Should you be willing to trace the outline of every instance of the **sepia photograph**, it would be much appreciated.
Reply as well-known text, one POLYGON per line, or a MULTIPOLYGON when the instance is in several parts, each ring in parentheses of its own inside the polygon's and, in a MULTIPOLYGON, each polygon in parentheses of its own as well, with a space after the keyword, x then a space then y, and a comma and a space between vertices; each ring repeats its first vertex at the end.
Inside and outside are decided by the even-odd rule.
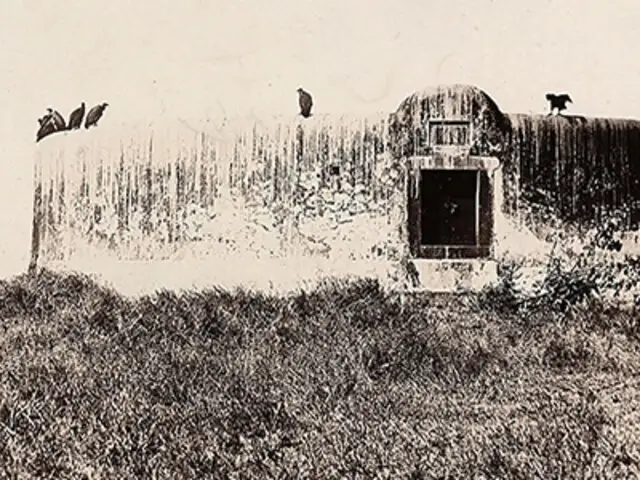
POLYGON ((640 4, 627 0, 543 0, 539 3, 502 0, 315 0, 239 0, 78 1, 4 0, 0 10, 1 181, 0 244, 0 479, 640 479, 640 89, 640 4))

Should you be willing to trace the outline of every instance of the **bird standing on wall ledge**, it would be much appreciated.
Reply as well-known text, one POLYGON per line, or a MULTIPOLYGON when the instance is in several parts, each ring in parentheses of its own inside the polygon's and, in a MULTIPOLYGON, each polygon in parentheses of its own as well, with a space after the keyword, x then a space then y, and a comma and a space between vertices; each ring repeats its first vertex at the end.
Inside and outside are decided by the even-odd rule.
POLYGON ((47 113, 42 117, 38 119, 40 127, 36 135, 36 142, 38 142, 47 136, 56 132, 66 130, 66 125, 64 119, 59 112, 51 108, 47 108, 47 113))
POLYGON ((48 111, 51 116, 52 120, 53 120, 56 131, 66 130, 66 123, 64 119, 60 113, 56 110, 52 110, 51 108, 47 108, 48 111))
POLYGON ((313 104, 313 100, 311 95, 307 92, 301 88, 298 88, 297 91, 299 95, 299 99, 300 113, 304 118, 309 118, 311 115, 311 111, 313 104))
POLYGON ((50 114, 47 114, 38 120, 40 126, 37 132, 36 137, 36 142, 38 142, 47 136, 55 132, 55 126, 50 114))
POLYGON ((104 111, 108 105, 108 103, 102 103, 91 108, 88 113, 86 118, 85 125, 85 129, 89 129, 92 126, 97 126, 97 122, 99 121, 102 116, 104 111))
POLYGON ((80 106, 71 113, 69 120, 68 126, 68 130, 79 129, 81 126, 82 122, 85 112, 85 104, 83 101, 80 106))
POLYGON ((552 93, 547 93, 546 96, 547 101, 549 101, 550 105, 550 113, 547 115, 553 115, 555 110, 556 115, 567 108, 566 103, 573 103, 569 95, 565 93, 557 95, 552 93))
POLYGON ((52 110, 53 109, 49 108, 47 109, 47 113, 37 120, 42 127, 44 125, 51 120, 52 116, 52 110))

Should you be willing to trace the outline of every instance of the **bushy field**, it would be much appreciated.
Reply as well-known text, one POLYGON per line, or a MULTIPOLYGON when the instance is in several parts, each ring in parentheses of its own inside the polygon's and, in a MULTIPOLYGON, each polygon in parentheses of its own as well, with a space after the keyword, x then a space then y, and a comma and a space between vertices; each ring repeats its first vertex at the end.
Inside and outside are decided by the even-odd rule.
POLYGON ((169 292, 134 299, 126 298, 83 277, 44 272, 0 282, 0 471, 5 478, 532 478, 630 478, 640 472, 640 391, 635 374, 640 366, 640 317, 631 309, 607 305, 594 297, 586 303, 574 298, 569 304, 540 300, 534 304, 519 301, 505 275, 503 284, 478 295, 420 295, 401 303, 371 280, 354 283, 327 282, 321 289, 284 298, 243 291, 169 292))

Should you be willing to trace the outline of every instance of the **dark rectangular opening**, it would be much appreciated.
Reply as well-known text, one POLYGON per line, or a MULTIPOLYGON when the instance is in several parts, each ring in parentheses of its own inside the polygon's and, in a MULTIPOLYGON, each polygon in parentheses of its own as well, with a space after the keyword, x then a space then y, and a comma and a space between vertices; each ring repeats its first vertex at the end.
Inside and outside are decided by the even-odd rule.
POLYGON ((481 170, 462 170, 428 169, 420 171, 409 203, 409 223, 410 241, 414 257, 426 258, 457 259, 489 257, 491 248, 493 211, 491 199, 492 195, 488 172, 481 170))
POLYGON ((457 246, 470 245, 477 245, 477 221, 476 194, 478 179, 477 171, 429 170, 422 170, 421 175, 420 189, 421 207, 421 245, 453 245, 457 246))

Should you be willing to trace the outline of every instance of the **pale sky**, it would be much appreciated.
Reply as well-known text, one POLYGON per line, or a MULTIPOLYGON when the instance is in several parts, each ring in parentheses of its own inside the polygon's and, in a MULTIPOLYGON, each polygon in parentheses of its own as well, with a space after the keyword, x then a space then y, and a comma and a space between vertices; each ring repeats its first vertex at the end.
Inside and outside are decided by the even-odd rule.
POLYGON ((297 114, 297 86, 302 86, 314 95, 316 113, 391 111, 411 92, 438 83, 472 83, 484 89, 507 112, 544 112, 548 107, 543 95, 548 91, 568 91, 575 102, 569 111, 586 115, 640 118, 640 29, 640 4, 630 0, 550 0, 528 1, 502 0, 315 0, 172 0, 136 1, 114 0, 68 0, 59 3, 46 0, 2 0, 0 7, 0 88, 2 112, 1 133, 3 172, 0 198, 7 207, 0 215, 0 276, 11 260, 21 269, 29 247, 33 142, 39 116, 51 105, 66 117, 83 99, 89 106, 105 101, 111 104, 102 122, 134 121, 139 119, 231 116, 252 114, 267 118, 271 114, 297 114))

